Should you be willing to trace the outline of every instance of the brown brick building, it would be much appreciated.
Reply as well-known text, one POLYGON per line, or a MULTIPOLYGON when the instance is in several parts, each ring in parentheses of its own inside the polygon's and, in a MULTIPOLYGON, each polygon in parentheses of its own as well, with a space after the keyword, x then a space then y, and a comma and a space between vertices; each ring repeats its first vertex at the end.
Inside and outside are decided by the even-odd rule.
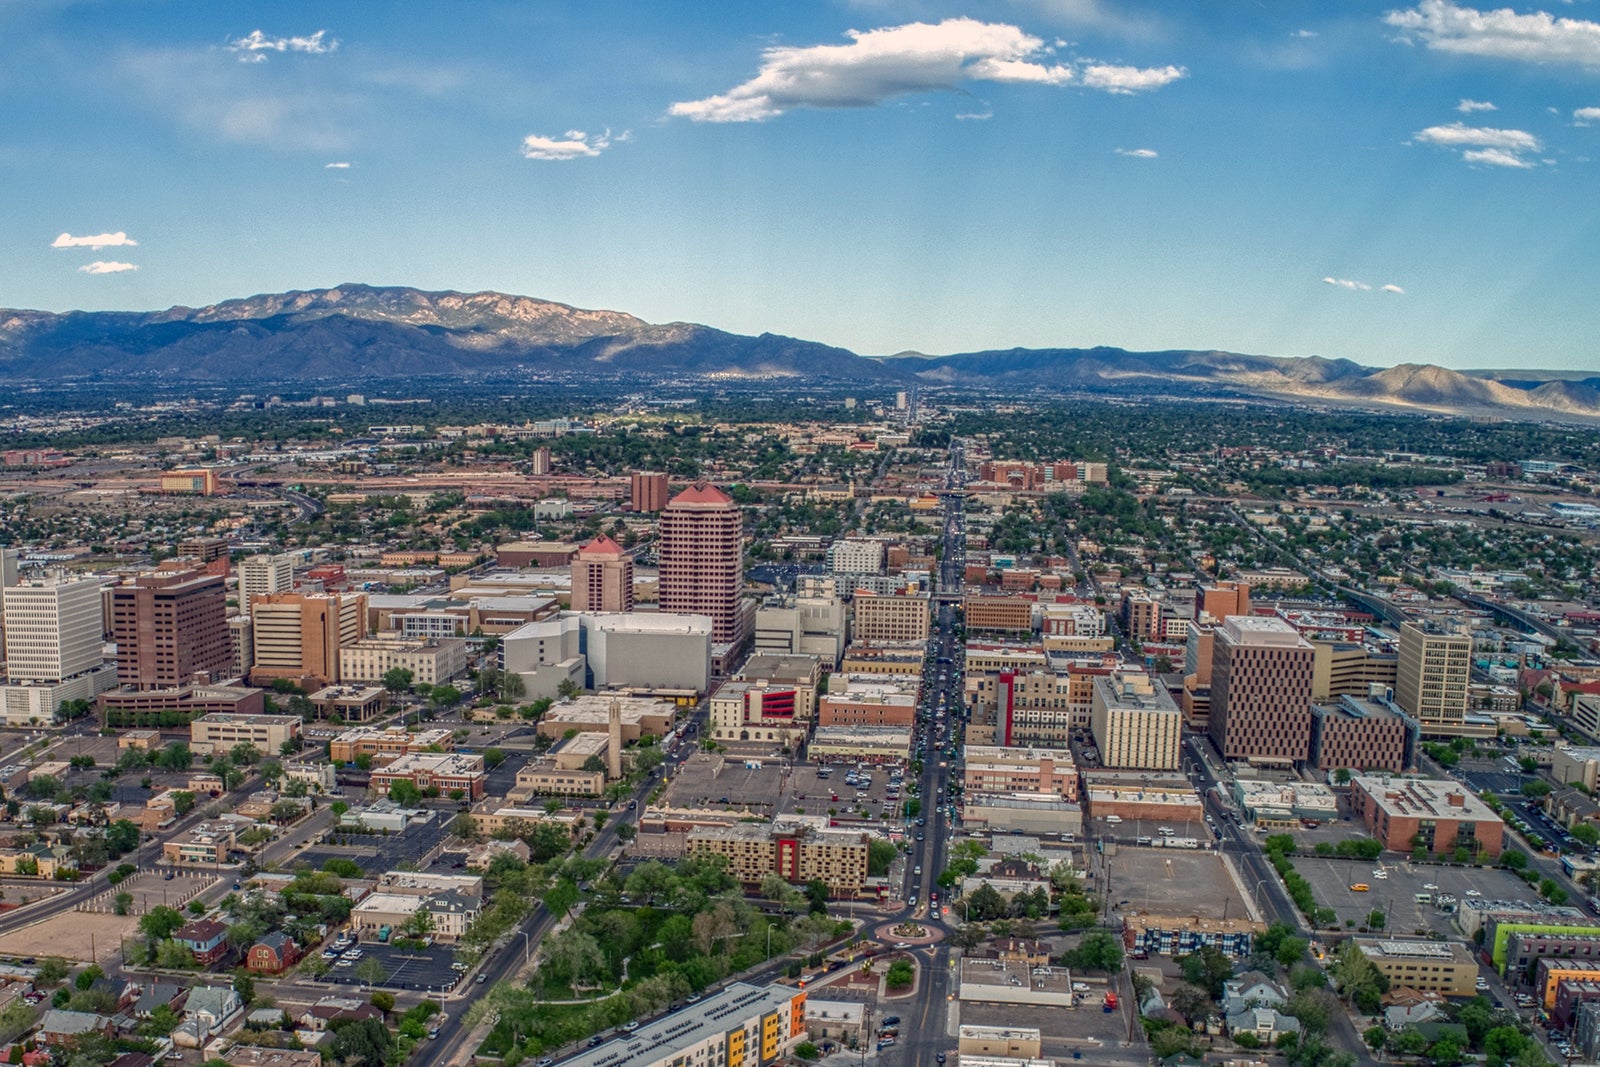
POLYGON ((229 671, 233 656, 227 620, 223 575, 191 570, 143 572, 130 583, 111 589, 111 630, 118 647, 118 680, 121 685, 141 690, 166 689, 192 682, 200 674, 207 681, 218 680, 229 671))
POLYGON ((746 635, 739 603, 743 585, 742 554, 743 521, 741 511, 728 495, 708 483, 698 482, 669 501, 661 516, 658 561, 660 611, 665 613, 706 615, 713 620, 712 643, 738 645, 746 635))
POLYGON ((1310 756, 1313 649, 1291 625, 1276 618, 1228 617, 1214 632, 1209 732, 1224 758, 1276 763, 1304 762, 1310 756))
POLYGON ((1454 781, 1378 776, 1356 776, 1351 783, 1351 806, 1372 833, 1388 850, 1409 852, 1418 847, 1433 853, 1449 853, 1461 846, 1482 857, 1497 857, 1503 849, 1504 822, 1478 798, 1454 781))
POLYGON ((571 611, 630 612, 634 609, 633 560, 615 540, 603 534, 583 546, 571 564, 571 611))
POLYGON ((1032 629, 1032 615, 1034 604, 1033 599, 1013 596, 993 596, 969 595, 964 600, 964 622, 968 631, 1029 633, 1032 629))
POLYGON ((635 472, 631 475, 630 486, 630 499, 633 512, 660 512, 667 506, 669 496, 669 482, 667 473, 653 472, 635 472))

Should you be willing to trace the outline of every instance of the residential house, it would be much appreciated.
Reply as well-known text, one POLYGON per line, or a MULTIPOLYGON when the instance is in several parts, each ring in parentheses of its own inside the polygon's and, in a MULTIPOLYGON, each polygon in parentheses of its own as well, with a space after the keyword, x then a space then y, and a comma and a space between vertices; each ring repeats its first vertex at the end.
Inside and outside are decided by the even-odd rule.
POLYGON ((1282 1008, 1287 1002, 1287 995, 1280 985, 1260 971, 1252 970, 1225 981, 1223 999, 1224 1014, 1231 1016, 1248 1008, 1257 1007, 1282 1008))
POLYGON ((132 1007, 138 997, 139 988, 136 984, 119 977, 103 976, 94 980, 90 987, 90 992, 102 995, 115 1004, 117 1012, 122 1012, 132 1007))
POLYGON ((1263 1045, 1272 1045, 1282 1035, 1288 1033, 1300 1034, 1301 1026, 1298 1020, 1267 1007, 1247 1008, 1226 1016, 1228 1033, 1235 1036, 1247 1032, 1254 1033, 1263 1045))
POLYGON ((142 1019, 148 1019, 158 1007, 165 1006, 176 1010, 180 1008, 188 991, 186 987, 171 982, 155 981, 145 988, 133 1005, 132 1012, 135 1017, 142 1019))
POLYGON ((319 999, 315 1004, 305 1010, 296 1020, 299 1029, 319 1033, 327 1031, 335 1020, 349 1018, 358 1020, 368 1018, 382 1019, 382 1012, 363 1000, 348 997, 328 996, 319 999))
POLYGON ((254 973, 279 974, 295 964, 300 958, 299 949, 293 939, 280 931, 275 931, 264 936, 249 948, 246 959, 246 968, 254 973))
POLYGON ((206 966, 216 962, 227 954, 228 948, 226 940, 227 926, 212 919, 202 919, 186 924, 173 933, 173 939, 191 950, 200 964, 206 966))
POLYGON ((70 1045, 90 1034, 97 1033, 110 1037, 114 1030, 114 1023, 110 1018, 94 1013, 52 1009, 46 1011, 38 1024, 37 1037, 42 1044, 54 1046, 70 1045))
POLYGON ((217 986, 200 986, 192 989, 185 1007, 185 1018, 172 1035, 173 1042, 180 1047, 201 1048, 213 1038, 220 1035, 242 1016, 244 1007, 242 1000, 231 987, 217 986))
POLYGON ((1445 999, 1442 993, 1433 990, 1421 991, 1406 987, 1391 991, 1382 998, 1383 1025, 1390 1031, 1398 1031, 1406 1027, 1446 1020, 1445 999))

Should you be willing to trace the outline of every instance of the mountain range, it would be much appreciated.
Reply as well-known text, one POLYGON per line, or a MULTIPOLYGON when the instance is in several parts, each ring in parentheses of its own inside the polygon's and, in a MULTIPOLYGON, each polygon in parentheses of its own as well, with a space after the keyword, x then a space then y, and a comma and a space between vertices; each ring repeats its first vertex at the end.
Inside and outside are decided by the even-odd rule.
POLYGON ((1046 391, 1125 395, 1293 397, 1311 403, 1539 418, 1600 418, 1600 377, 1526 371, 1461 372, 1423 363, 1373 369, 1341 358, 1265 356, 1198 350, 1131 352, 1120 348, 1016 349, 933 356, 912 353, 868 358, 841 348, 772 334, 738 335, 691 323, 652 324, 622 312, 580 309, 554 302, 493 292, 467 294, 348 284, 336 288, 260 295, 199 308, 176 307, 156 312, 51 312, 0 309, 0 381, 131 380, 181 382, 367 381, 421 377, 540 377, 570 375, 640 378, 781 379, 998 389, 1017 394, 1046 391))

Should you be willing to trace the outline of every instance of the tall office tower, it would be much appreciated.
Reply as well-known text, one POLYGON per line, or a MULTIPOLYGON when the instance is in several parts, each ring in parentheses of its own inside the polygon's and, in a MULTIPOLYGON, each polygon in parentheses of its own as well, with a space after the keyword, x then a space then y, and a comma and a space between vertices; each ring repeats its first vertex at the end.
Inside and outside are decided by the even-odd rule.
POLYGON ((17 584, 19 580, 19 551, 14 548, 0 548, 0 589, 17 584))
POLYGON ((226 613, 224 576, 199 569, 147 572, 111 591, 112 636, 118 647, 118 683, 141 690, 172 688, 191 681, 200 671, 217 677, 231 672, 233 653, 226 613))
POLYGON ((251 602, 254 598, 289 591, 293 588, 293 572, 294 556, 290 554, 258 555, 247 558, 239 564, 239 609, 241 614, 251 614, 251 602))
POLYGON ((616 541, 603 534, 581 547, 571 565, 571 609, 575 611, 614 612, 629 612, 633 610, 633 560, 616 541))
POLYGON ((322 686, 340 681, 339 657, 341 648, 360 639, 366 632, 367 600, 365 594, 293 593, 274 593, 257 598, 251 610, 254 662, 250 679, 258 685, 278 678, 303 679, 322 686))
POLYGON ((630 496, 633 512, 660 512, 666 507, 669 497, 669 482, 667 474, 656 472, 634 472, 631 477, 630 496))
POLYGON ((530 473, 535 476, 547 475, 551 472, 552 461, 551 450, 547 447, 541 446, 534 451, 531 457, 530 473))
POLYGON ((1314 649, 1291 625, 1278 618, 1231 616, 1214 631, 1209 731, 1224 758, 1276 763, 1300 762, 1310 758, 1311 708, 1314 649))
POLYGON ((702 481, 674 496, 661 515, 658 555, 660 609, 663 613, 708 615, 713 621, 712 643, 736 644, 744 637, 739 607, 743 581, 742 562, 742 512, 727 494, 702 481))
POLYGON ((20 580, 4 590, 6 671, 10 681, 57 682, 96 668, 104 664, 101 594, 102 582, 89 578, 75 578, 62 572, 20 580))
POLYGON ((1424 734, 1461 727, 1467 709, 1472 647, 1470 636, 1431 622, 1405 622, 1400 629, 1395 694, 1395 701, 1404 711, 1420 721, 1424 734))
POLYGON ((1203 612, 1219 621, 1232 615, 1247 616, 1251 614, 1251 606, 1248 583, 1228 581, 1199 586, 1195 604, 1195 616, 1198 620, 1203 612))

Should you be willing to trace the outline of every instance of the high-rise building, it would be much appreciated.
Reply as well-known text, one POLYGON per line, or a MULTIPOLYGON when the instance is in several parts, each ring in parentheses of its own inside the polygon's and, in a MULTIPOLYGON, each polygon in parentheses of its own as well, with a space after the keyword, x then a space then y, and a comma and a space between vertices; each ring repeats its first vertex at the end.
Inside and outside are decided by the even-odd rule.
POLYGON ((1311 697, 1314 653, 1312 647, 1289 623, 1277 618, 1231 616, 1214 631, 1209 731, 1224 758, 1277 763, 1301 762, 1309 758, 1311 734, 1311 697))
POLYGON ((708 616, 713 622, 712 643, 737 645, 745 636, 740 601, 742 586, 742 512, 727 494, 707 483, 699 481, 673 498, 661 514, 658 556, 660 610, 665 613, 708 616))
POLYGON ((1143 592, 1125 590, 1120 603, 1119 612, 1124 630, 1130 639, 1143 642, 1153 640, 1157 637, 1161 615, 1161 604, 1143 592))
POLYGON ((256 597, 291 591, 293 584, 293 566, 295 557, 291 554, 250 556, 239 564, 239 609, 241 614, 251 614, 251 601, 256 597))
POLYGON ((1400 629, 1394 702, 1419 721, 1424 734, 1453 732, 1462 726, 1467 707, 1471 664, 1472 641, 1468 635, 1428 622, 1405 622, 1400 629))
POLYGON ((615 540, 603 534, 581 547, 571 565, 571 609, 575 611, 628 612, 633 610, 633 560, 615 540))
POLYGON ((631 477, 630 495, 632 508, 634 512, 660 512, 667 506, 669 496, 669 482, 667 473, 655 472, 634 472, 631 477))
POLYGON ((1120 671, 1093 679, 1091 730, 1104 767, 1111 769, 1177 770, 1181 764, 1182 714, 1164 687, 1144 672, 1120 671))
POLYGON ((273 593, 258 598, 251 609, 254 656, 251 679, 258 684, 281 678, 303 680, 322 686, 340 681, 339 657, 341 648, 363 637, 367 603, 365 594, 333 594, 273 593))
POLYGON ((78 578, 60 572, 23 580, 4 589, 5 641, 7 677, 13 682, 56 682, 96 669, 104 663, 103 648, 102 582, 92 578, 78 578))
POLYGON ((838 540, 828 548, 828 561, 832 572, 838 574, 881 574, 884 568, 885 547, 883 542, 874 540, 838 540))
POLYGON ((535 476, 541 476, 550 474, 552 463, 551 450, 546 446, 542 446, 534 450, 531 458, 530 473, 535 476))
POLYGON ((1251 614, 1251 606, 1248 583, 1228 581, 1199 586, 1195 603, 1195 616, 1197 620, 1205 613, 1218 621, 1233 615, 1247 616, 1251 614))
POLYGON ((224 577, 198 569, 148 572, 111 591, 111 630, 118 647, 118 683, 140 690, 172 688, 193 681, 197 674, 220 676, 229 673, 234 658, 226 614, 224 577))

